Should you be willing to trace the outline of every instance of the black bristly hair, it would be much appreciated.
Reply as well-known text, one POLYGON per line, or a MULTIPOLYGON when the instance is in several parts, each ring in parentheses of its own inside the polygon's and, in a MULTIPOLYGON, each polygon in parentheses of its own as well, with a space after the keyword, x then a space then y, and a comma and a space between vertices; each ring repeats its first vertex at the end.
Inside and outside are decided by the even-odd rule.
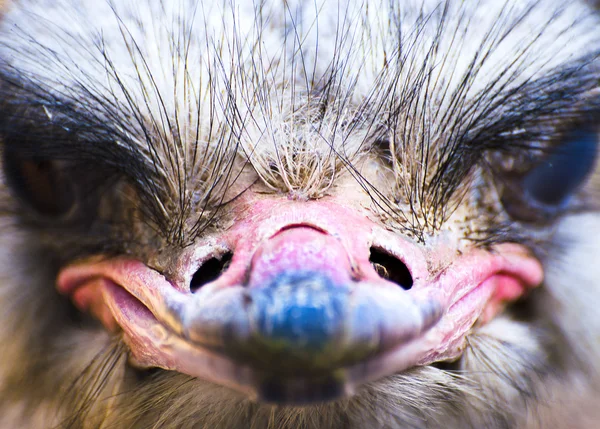
MULTIPOLYGON (((345 140, 354 130, 368 130, 361 151, 369 151, 373 136, 393 147, 393 165, 414 163, 412 181, 398 183, 393 195, 377 189, 355 168, 356 153, 343 153, 330 142, 335 168, 330 174, 339 174, 343 168, 351 173, 371 197, 375 206, 405 232, 420 239, 438 230, 464 198, 464 181, 489 152, 511 153, 530 150, 540 152, 566 120, 573 121, 598 110, 598 98, 586 95, 598 85, 598 53, 590 54, 538 77, 527 59, 541 34, 531 40, 475 95, 470 89, 487 61, 510 31, 515 31, 535 6, 515 17, 503 10, 495 26, 486 33, 481 51, 474 57, 455 88, 431 77, 438 66, 458 61, 447 52, 439 52, 442 39, 461 36, 463 21, 448 23, 449 2, 423 18, 412 31, 398 34, 400 50, 390 52, 387 63, 364 102, 356 108, 348 105, 354 91, 350 78, 359 76, 348 72, 353 59, 337 54, 330 62, 327 73, 314 82, 307 79, 316 73, 299 56, 300 72, 292 64, 290 74, 306 76, 309 103, 316 103, 318 115, 310 118, 319 128, 318 119, 327 117, 345 140), (440 22, 423 63, 413 64, 420 33, 434 19, 440 22), (407 83, 401 80, 407 68, 415 69, 416 78, 407 83), (516 87, 510 85, 513 79, 526 74, 532 75, 516 87), (352 110, 348 120, 341 115, 344 108, 352 110), (330 100, 348 100, 338 106, 330 100), (434 106, 449 103, 442 111, 434 106), (406 148, 402 142, 417 141, 406 148), (421 158, 406 159, 408 153, 421 158), (432 99, 431 94, 443 94, 432 99)), ((5 147, 13 147, 22 154, 78 162, 93 168, 105 168, 126 179, 139 191, 140 205, 147 223, 171 242, 182 246, 192 242, 213 220, 223 202, 219 194, 236 179, 235 159, 242 151, 239 140, 248 122, 256 118, 240 117, 233 89, 223 99, 212 80, 222 79, 226 89, 241 85, 242 78, 257 83, 254 92, 247 92, 241 101, 267 113, 271 109, 268 89, 271 71, 261 70, 260 48, 249 72, 239 69, 241 76, 227 75, 226 65, 216 61, 208 78, 208 95, 216 109, 224 109, 229 122, 225 129, 211 120, 207 141, 217 141, 211 147, 199 144, 201 130, 196 127, 192 153, 187 152, 179 118, 172 119, 150 69, 133 34, 123 21, 118 22, 145 97, 159 100, 159 116, 148 114, 148 106, 140 106, 116 67, 99 34, 94 47, 82 46, 67 34, 58 37, 98 63, 116 83, 112 89, 79 72, 72 63, 33 41, 30 56, 37 55, 74 79, 75 87, 65 89, 51 88, 36 75, 27 75, 5 62, 1 69, 3 107, 0 125, 5 147), (197 185, 201 181, 200 202, 190 195, 199 193, 197 185)), ((173 41, 173 55, 186 59, 194 28, 187 23, 173 41)), ((339 50, 355 37, 349 26, 339 30, 339 50)), ((200 89, 189 101, 201 105, 200 89)), ((185 68, 182 85, 193 85, 185 68)), ((294 189, 282 188, 287 191, 302 192, 302 182, 294 189)), ((479 235, 475 240, 490 242, 493 238, 479 235)), ((243 43, 234 37, 230 50, 243 43)), ((284 176, 277 166, 274 181, 284 176)), ((307 194, 309 198, 321 195, 321 191, 307 194)), ((464 9, 464 20, 471 19, 464 9)), ((505 230, 491 225, 490 230, 505 230)), ((322 135, 329 143, 332 137, 322 135)))

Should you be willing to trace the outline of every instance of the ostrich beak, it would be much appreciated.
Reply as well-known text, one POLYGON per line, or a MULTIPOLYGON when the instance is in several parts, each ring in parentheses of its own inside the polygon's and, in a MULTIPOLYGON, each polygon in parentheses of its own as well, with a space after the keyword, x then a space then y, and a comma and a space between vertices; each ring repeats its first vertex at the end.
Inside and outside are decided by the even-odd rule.
POLYGON ((497 246, 491 251, 476 249, 460 254, 441 245, 426 247, 401 236, 382 231, 369 219, 334 202, 257 204, 220 238, 234 252, 231 264, 220 277, 195 291, 171 281, 139 261, 122 258, 74 264, 63 269, 58 278, 58 290, 70 296, 78 307, 95 315, 111 330, 121 328, 136 365, 174 370, 228 386, 261 401, 285 404, 302 404, 339 398, 353 393, 361 384, 419 365, 458 358, 464 346, 466 337, 475 322, 490 320, 506 302, 513 301, 541 282, 543 274, 540 264, 520 245, 508 243, 497 246), (369 253, 374 248, 386 248, 394 266, 407 272, 402 285, 378 275, 369 253), (377 242, 384 234, 386 246, 377 242))

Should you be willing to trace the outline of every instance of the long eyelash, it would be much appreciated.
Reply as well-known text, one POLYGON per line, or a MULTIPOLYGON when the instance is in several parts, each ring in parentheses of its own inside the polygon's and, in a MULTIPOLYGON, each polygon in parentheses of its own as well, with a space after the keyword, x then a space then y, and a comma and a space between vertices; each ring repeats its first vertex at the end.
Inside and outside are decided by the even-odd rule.
MULTIPOLYGON (((196 107, 195 117, 183 118, 166 103, 171 94, 163 93, 143 48, 138 45, 134 31, 120 16, 116 6, 111 6, 135 76, 133 85, 116 64, 102 35, 97 33, 91 46, 59 32, 55 36, 73 48, 74 58, 63 57, 38 42, 32 41, 30 58, 40 57, 76 82, 73 88, 47 86, 39 76, 14 69, 5 60, 1 66, 0 91, 7 111, 0 120, 0 130, 4 135, 20 132, 16 124, 31 121, 31 112, 37 110, 40 122, 49 127, 27 132, 28 145, 20 150, 45 151, 50 156, 105 163, 124 173, 140 192, 140 207, 145 221, 172 244, 188 245, 218 218, 225 190, 235 183, 244 168, 251 166, 269 188, 315 199, 327 193, 337 175, 347 172, 353 176, 382 214, 404 232, 423 241, 425 235, 439 229, 466 195, 462 185, 486 152, 528 150, 530 141, 538 143, 554 128, 557 114, 564 118, 581 115, 591 105, 579 103, 587 93, 597 86, 599 53, 593 53, 542 78, 534 78, 536 70, 527 59, 545 30, 524 41, 510 63, 499 70, 486 86, 473 96, 474 84, 500 45, 535 10, 535 4, 517 14, 507 5, 482 38, 482 46, 462 72, 456 68, 466 29, 473 18, 465 7, 451 11, 449 1, 418 20, 414 29, 391 27, 389 36, 397 39, 398 49, 387 53, 386 63, 364 100, 356 107, 352 102, 363 67, 346 47, 357 43, 362 28, 351 28, 356 17, 348 10, 340 9, 334 55, 320 77, 304 52, 319 48, 302 39, 300 25, 319 25, 296 20, 298 11, 287 9, 290 32, 283 42, 293 47, 284 64, 270 64, 259 43, 250 49, 250 67, 243 66, 248 54, 239 34, 218 40, 206 39, 207 71, 204 82, 194 82, 188 60, 194 32, 192 20, 172 23, 170 47, 173 97, 184 95, 184 102, 196 107), (396 180, 393 191, 377 189, 357 168, 357 160, 371 149, 375 137, 388 140, 396 180), (271 136, 284 131, 289 146, 272 139, 273 158, 265 157, 250 140, 252 130, 271 136), (109 77, 109 85, 75 66, 76 56, 90 59, 109 77), (293 105, 288 130, 274 129, 271 117, 284 113, 288 101, 293 105), (424 59, 415 51, 429 25, 437 25, 424 59), (455 87, 434 74, 441 67, 460 82, 455 87), (320 154, 310 150, 310 139, 317 139, 329 149, 320 154), (62 132, 53 142, 44 142, 48 131, 57 129, 62 132), (279 76, 286 76, 290 87, 277 89, 279 76), (510 138, 512 130, 525 128, 518 140, 510 138), (231 63, 225 63, 219 53, 229 51, 231 63), (448 50, 440 50, 443 40, 453 40, 448 50), (518 77, 524 81, 515 88, 507 84, 518 77), (460 19, 450 20, 450 13, 460 15, 460 19), (347 143, 358 134, 359 143, 347 143), (201 110, 208 99, 209 111, 201 110), (401 174, 410 165, 410 174, 401 174)), ((492 228, 482 240, 490 242, 497 236, 492 228)), ((392 22, 401 22, 400 11, 393 8, 392 22)), ((192 16, 204 14, 199 5, 192 16)), ((265 23, 257 23, 257 31, 262 31, 265 23)))

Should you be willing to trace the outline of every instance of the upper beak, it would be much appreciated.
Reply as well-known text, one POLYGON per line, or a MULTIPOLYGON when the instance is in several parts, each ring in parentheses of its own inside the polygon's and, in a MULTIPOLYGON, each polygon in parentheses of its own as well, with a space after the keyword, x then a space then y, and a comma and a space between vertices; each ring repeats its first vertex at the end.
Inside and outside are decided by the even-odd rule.
POLYGON ((58 281, 60 291, 72 295, 80 307, 90 309, 109 327, 118 324, 123 330, 135 361, 139 366, 155 366, 175 370, 230 386, 261 400, 283 403, 302 403, 332 399, 351 393, 362 383, 418 365, 455 358, 460 354, 466 336, 477 319, 490 316, 506 297, 510 287, 512 300, 541 281, 541 266, 518 245, 501 246, 493 253, 478 249, 456 258, 444 269, 433 273, 431 261, 436 255, 427 253, 418 245, 396 235, 398 254, 397 263, 406 265, 414 283, 408 288, 379 277, 369 261, 368 252, 373 243, 374 225, 368 220, 338 206, 315 203, 305 210, 301 223, 284 216, 286 205, 275 218, 271 209, 262 220, 251 217, 253 224, 241 222, 239 230, 229 231, 228 239, 235 251, 230 267, 221 277, 194 293, 175 284, 140 262, 122 259, 72 265, 61 272, 58 281), (353 231, 344 230, 332 215, 342 212, 353 231))

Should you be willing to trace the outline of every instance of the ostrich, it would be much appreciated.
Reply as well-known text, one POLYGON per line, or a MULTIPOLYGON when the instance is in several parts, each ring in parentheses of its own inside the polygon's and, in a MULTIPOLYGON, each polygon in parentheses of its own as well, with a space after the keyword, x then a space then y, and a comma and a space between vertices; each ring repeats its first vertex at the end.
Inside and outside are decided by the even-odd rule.
POLYGON ((600 130, 600 14, 590 1, 324 0, 227 0, 16 0, 0 3, 0 274, 0 428, 490 428, 595 428, 600 420, 597 398, 600 387, 600 174, 596 159, 600 130))

